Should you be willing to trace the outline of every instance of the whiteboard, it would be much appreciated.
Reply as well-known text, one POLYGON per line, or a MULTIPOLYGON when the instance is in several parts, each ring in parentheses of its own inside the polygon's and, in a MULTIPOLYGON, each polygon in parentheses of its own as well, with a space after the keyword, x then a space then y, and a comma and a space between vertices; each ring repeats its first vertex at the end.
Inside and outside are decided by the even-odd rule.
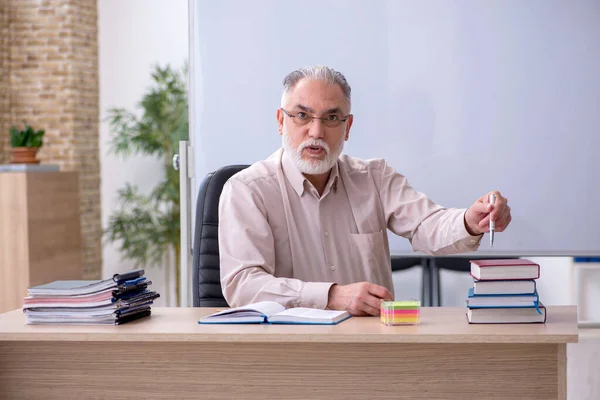
MULTIPOLYGON (((249 164, 265 158, 281 146, 274 113, 280 104, 282 78, 292 70, 308 65, 323 64, 343 72, 352 87, 354 123, 344 153, 361 158, 383 157, 414 187, 445 207, 466 207, 489 190, 496 189, 508 198, 514 218, 507 232, 499 233, 491 250, 485 237, 479 253, 509 255, 600 255, 600 168, 597 161, 600 143, 600 3, 592 0, 402 1, 259 1, 191 1, 191 138, 195 159, 195 194, 204 175, 227 164, 249 164)), ((403 254, 412 251, 408 240, 389 234, 392 253, 403 254)))

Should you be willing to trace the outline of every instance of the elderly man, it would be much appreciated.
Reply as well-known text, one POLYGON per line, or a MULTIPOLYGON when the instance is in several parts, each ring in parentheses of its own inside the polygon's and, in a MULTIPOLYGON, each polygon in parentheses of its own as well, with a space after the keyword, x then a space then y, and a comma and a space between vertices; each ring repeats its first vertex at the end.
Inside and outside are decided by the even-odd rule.
POLYGON ((489 231, 489 219, 495 220, 496 231, 503 231, 510 222, 511 218, 507 200, 496 191, 495 205, 488 203, 489 192, 479 198, 467 209, 451 209, 443 208, 412 188, 405 177, 397 172, 382 159, 364 160, 341 155, 345 141, 349 139, 353 118, 351 112, 351 88, 342 74, 327 67, 314 66, 295 71, 284 77, 281 107, 276 112, 279 133, 282 137, 282 147, 268 158, 255 164, 233 176, 224 186, 219 207, 219 235, 221 282, 224 296, 231 307, 265 300, 276 301, 287 307, 310 307, 326 309, 347 310, 353 315, 378 315, 380 299, 394 299, 387 229, 409 240, 414 250, 430 254, 450 254, 477 250, 484 231, 489 231))

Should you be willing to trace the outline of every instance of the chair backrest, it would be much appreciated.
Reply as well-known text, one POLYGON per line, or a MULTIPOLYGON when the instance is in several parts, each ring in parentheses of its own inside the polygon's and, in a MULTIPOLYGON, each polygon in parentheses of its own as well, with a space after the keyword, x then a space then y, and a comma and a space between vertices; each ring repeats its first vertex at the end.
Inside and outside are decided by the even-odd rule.
POLYGON ((248 167, 248 165, 229 165, 208 174, 201 183, 199 190, 196 209, 193 250, 193 263, 192 267, 193 275, 193 307, 229 307, 223 296, 220 281, 220 267, 218 237, 218 220, 219 199, 224 185, 229 178, 238 172, 248 167))

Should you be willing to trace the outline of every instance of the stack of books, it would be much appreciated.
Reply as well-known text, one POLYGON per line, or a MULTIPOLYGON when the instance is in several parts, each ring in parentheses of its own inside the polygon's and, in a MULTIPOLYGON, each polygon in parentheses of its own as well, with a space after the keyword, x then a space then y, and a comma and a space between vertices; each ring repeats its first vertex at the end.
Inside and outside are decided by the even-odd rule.
POLYGON ((151 306, 159 294, 147 289, 152 282, 146 279, 143 268, 123 274, 116 274, 111 278, 103 280, 83 281, 56 281, 46 284, 29 288, 28 293, 24 300, 23 311, 26 315, 27 324, 119 325, 151 315, 151 306))
POLYGON ((536 281, 540 276, 540 265, 526 259, 489 259, 487 260, 472 260, 470 273, 473 278, 473 286, 469 291, 467 302, 467 318, 469 323, 546 323, 546 309, 540 301, 537 289, 536 281))

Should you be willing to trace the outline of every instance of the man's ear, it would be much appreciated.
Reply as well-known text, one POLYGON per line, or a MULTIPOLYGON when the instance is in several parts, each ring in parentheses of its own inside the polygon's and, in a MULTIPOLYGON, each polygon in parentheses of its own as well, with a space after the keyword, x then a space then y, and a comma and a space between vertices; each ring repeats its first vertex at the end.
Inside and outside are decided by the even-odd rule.
POLYGON ((276 114, 276 118, 278 123, 278 131, 281 136, 283 133, 283 128, 284 114, 280 107, 279 109, 278 107, 276 114))
POLYGON ((353 121, 353 116, 354 115, 350 114, 346 123, 345 141, 347 141, 349 139, 349 135, 350 131, 353 121))

